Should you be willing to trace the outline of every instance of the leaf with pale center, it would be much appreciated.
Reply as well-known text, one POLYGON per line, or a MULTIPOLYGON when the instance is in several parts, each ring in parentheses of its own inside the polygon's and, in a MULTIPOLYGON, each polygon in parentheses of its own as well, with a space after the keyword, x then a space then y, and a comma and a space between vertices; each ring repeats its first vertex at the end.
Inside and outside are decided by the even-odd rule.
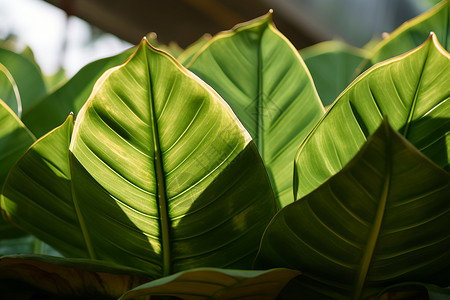
POLYGON ((283 206, 294 201, 292 190, 292 164, 297 147, 323 114, 324 110, 305 64, 294 47, 275 27, 270 13, 262 17, 235 27, 229 31, 217 34, 191 61, 187 67, 210 85, 225 99, 254 139, 257 145, 269 174, 278 202, 283 206))
POLYGON ((144 40, 127 62, 106 72, 96 84, 90 98, 79 113, 72 134, 70 120, 37 142, 11 172, 2 194, 2 208, 10 220, 43 240, 65 255, 87 257, 113 261, 147 271, 155 278, 196 267, 220 267, 249 268, 255 256, 262 233, 276 210, 276 203, 266 171, 256 148, 250 137, 223 100, 208 86, 167 54, 153 48, 144 40), (23 190, 20 186, 26 179, 30 188, 23 190))
POLYGON ((373 133, 383 118, 388 117, 391 125, 427 156, 442 168, 449 170, 450 144, 447 136, 450 123, 450 86, 447 81, 450 76, 450 56, 440 45, 435 35, 431 34, 428 40, 421 46, 401 56, 389 60, 375 66, 356 79, 339 97, 321 120, 300 145, 295 161, 294 188, 297 200, 315 189, 327 179, 338 172, 357 152, 364 143, 369 135, 373 133))

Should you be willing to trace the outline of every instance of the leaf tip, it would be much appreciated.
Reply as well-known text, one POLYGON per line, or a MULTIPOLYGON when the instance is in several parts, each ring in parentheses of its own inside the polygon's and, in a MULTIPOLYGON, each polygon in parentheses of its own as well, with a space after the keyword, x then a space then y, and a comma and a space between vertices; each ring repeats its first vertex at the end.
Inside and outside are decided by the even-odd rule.
POLYGON ((271 7, 266 15, 267 20, 273 23, 273 14, 274 12, 272 8, 271 7))

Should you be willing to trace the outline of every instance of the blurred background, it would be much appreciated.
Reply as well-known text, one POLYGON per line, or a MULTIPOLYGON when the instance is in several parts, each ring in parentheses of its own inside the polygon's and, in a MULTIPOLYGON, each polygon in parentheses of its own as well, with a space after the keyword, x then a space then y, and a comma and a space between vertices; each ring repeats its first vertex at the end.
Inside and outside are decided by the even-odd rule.
POLYGON ((380 38, 383 32, 390 32, 407 20, 420 14, 437 4, 439 0, 248 0, 168 0, 164 1, 134 0, 0 0, 0 43, 17 51, 28 51, 41 67, 44 74, 50 75, 64 69, 67 77, 71 77, 82 67, 88 63, 97 59, 117 54, 138 43, 142 37, 151 32, 153 37, 157 36, 158 42, 176 47, 184 48, 198 39, 205 33, 215 34, 220 31, 229 29, 236 24, 266 14, 271 7, 274 11, 274 21, 279 30, 290 39, 298 49, 326 40, 338 39, 361 48, 373 38, 380 38))

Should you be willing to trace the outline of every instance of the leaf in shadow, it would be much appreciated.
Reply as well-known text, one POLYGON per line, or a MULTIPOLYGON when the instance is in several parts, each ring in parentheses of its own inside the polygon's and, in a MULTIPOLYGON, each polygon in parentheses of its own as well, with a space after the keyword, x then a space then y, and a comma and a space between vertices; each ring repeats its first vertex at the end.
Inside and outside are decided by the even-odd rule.
POLYGON ((257 266, 262 268, 287 267, 301 270, 304 276, 334 283, 347 291, 344 297, 359 298, 367 293, 367 289, 380 287, 406 281, 420 281, 443 285, 450 284, 450 238, 449 234, 450 214, 448 199, 450 192, 450 174, 429 160, 391 127, 385 120, 352 160, 338 173, 308 195, 281 210, 272 220, 264 234, 257 260, 257 266))
POLYGON ((10 284, 19 285, 10 287, 8 292, 15 295, 24 295, 23 286, 30 295, 37 294, 41 296, 47 295, 52 299, 62 299, 66 298, 83 299, 115 299, 127 291, 148 281, 149 276, 137 270, 102 261, 79 259, 57 258, 57 257, 33 255, 9 255, 0 258, 0 276, 1 282, 9 281, 10 284))
POLYGON ((133 289, 122 296, 119 300, 133 299, 140 296, 175 296, 180 299, 189 300, 212 299, 222 300, 229 299, 259 299, 263 300, 275 299, 286 284, 300 272, 287 269, 275 269, 264 271, 234 270, 229 270, 209 268, 202 268, 182 272, 147 283, 133 289))

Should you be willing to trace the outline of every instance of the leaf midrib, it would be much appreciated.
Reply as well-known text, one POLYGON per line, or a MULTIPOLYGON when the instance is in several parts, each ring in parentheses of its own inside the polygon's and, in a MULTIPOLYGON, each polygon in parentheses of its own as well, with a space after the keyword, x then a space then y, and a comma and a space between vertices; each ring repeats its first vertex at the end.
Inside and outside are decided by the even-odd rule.
POLYGON ((257 78, 257 87, 256 91, 257 95, 257 125, 256 123, 257 129, 257 137, 256 139, 257 147, 260 152, 263 159, 264 159, 264 150, 263 131, 264 121, 263 116, 264 110, 263 112, 264 106, 263 108, 264 103, 263 94, 263 66, 261 49, 262 47, 262 38, 264 34, 266 28, 263 28, 259 36, 258 47, 258 58, 257 73, 258 71, 257 78))
POLYGON ((149 94, 149 104, 153 139, 154 157, 154 165, 157 184, 156 191, 157 202, 159 217, 159 221, 161 237, 163 266, 162 267, 162 277, 172 274, 170 241, 170 221, 168 213, 166 189, 165 185, 164 170, 162 160, 162 153, 160 145, 157 119, 158 119, 155 111, 154 100, 154 94, 151 78, 151 71, 147 52, 149 47, 145 44, 144 49, 145 63, 148 69, 147 78, 147 83, 149 94))
POLYGON ((405 122, 405 128, 402 134, 405 138, 408 138, 409 129, 412 122, 412 118, 413 118, 416 107, 421 84, 424 72, 425 67, 427 63, 430 52, 431 47, 428 43, 428 47, 424 62, 423 63, 422 67, 418 81, 414 94, 414 95, 410 108, 407 118, 405 122))
POLYGON ((378 238, 380 234, 382 223, 384 216, 389 193, 392 173, 392 157, 391 134, 388 126, 385 126, 386 142, 385 149, 386 161, 385 165, 386 169, 385 173, 383 187, 374 220, 366 245, 357 274, 354 291, 353 299, 360 299, 366 280, 369 269, 371 263, 378 238))

